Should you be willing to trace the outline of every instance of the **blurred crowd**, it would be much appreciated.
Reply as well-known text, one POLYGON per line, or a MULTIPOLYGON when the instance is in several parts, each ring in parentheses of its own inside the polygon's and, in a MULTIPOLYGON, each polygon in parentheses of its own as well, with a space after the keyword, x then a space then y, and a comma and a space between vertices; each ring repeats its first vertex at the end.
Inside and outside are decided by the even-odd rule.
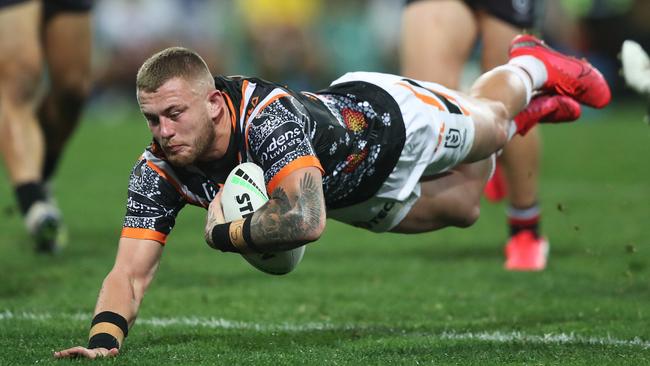
MULTIPOLYGON (((205 58, 214 73, 255 75, 300 89, 319 89, 345 71, 362 70, 398 73, 397 57, 402 0, 240 0, 98 0, 94 9, 95 33, 94 56, 95 84, 95 99, 133 97, 135 74, 142 61, 152 53, 167 46, 182 45, 196 50, 205 58)), ((606 74, 616 94, 625 94, 618 72, 620 65, 617 54, 624 39, 634 39, 647 49, 650 44, 650 0, 546 0, 541 15, 538 32, 553 46, 575 55, 587 57, 606 74)))

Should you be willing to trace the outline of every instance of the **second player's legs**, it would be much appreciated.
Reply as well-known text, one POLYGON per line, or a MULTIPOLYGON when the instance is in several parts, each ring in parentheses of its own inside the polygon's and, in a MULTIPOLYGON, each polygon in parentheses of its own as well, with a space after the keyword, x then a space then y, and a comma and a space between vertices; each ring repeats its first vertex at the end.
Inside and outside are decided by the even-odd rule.
POLYGON ((402 75, 416 79, 436 82, 452 89, 458 89, 460 79, 465 63, 471 52, 476 38, 478 29, 473 12, 463 1, 455 0, 425 0, 412 3, 403 11, 402 22, 400 62, 402 75), (462 24, 462 31, 459 31, 459 24, 462 24))
POLYGON ((67 12, 56 14, 44 24, 43 36, 45 55, 47 61, 51 85, 49 91, 39 109, 39 120, 46 136, 46 152, 43 176, 46 181, 53 173, 66 143, 72 134, 79 121, 83 105, 90 91, 91 79, 91 20, 89 12, 67 12))
POLYGON ((34 113, 42 68, 42 56, 39 41, 40 1, 33 0, 0 8, 0 139, 0 149, 13 187, 28 183, 40 182, 43 154, 43 136, 34 113))

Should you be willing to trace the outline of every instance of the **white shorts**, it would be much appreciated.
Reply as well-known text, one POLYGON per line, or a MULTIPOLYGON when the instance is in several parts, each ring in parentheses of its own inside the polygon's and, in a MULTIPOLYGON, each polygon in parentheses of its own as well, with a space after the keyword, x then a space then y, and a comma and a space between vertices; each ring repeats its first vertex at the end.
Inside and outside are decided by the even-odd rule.
POLYGON ((389 231, 401 222, 420 196, 420 180, 422 176, 431 176, 447 171, 462 162, 468 154, 474 141, 475 128, 467 108, 470 103, 456 92, 435 83, 407 79, 401 76, 387 74, 366 72, 355 72, 346 74, 334 81, 332 85, 353 81, 365 81, 376 85, 387 91, 396 101, 400 108, 405 125, 406 139, 401 155, 395 167, 375 196, 366 201, 347 207, 328 211, 328 217, 376 232, 389 231))

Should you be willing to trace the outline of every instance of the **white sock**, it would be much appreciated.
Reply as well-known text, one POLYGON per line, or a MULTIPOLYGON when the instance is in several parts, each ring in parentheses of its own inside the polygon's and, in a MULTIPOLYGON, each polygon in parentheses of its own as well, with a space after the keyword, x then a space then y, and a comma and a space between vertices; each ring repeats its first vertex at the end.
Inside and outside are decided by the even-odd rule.
POLYGON ((525 87, 526 95, 526 105, 530 102, 532 96, 533 88, 533 81, 527 72, 522 68, 518 66, 514 65, 507 64, 498 66, 490 71, 489 72, 507 71, 517 76, 523 83, 525 87))
POLYGON ((529 220, 540 216, 541 212, 540 206, 536 203, 531 206, 527 208, 516 208, 510 205, 507 206, 506 211, 508 217, 521 220, 529 220))
POLYGON ((515 57, 509 60, 508 65, 512 65, 517 66, 524 70, 532 80, 532 84, 533 90, 540 89, 546 82, 548 77, 548 73, 545 66, 543 62, 533 56, 528 55, 524 55, 515 57))

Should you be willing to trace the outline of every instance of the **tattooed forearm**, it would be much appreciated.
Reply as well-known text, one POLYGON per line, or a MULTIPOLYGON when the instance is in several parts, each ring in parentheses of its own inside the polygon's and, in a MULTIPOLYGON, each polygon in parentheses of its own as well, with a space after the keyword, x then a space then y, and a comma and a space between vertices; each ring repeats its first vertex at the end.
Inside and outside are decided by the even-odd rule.
POLYGON ((287 249, 292 248, 299 244, 304 244, 307 237, 311 237, 315 231, 318 231, 324 214, 324 200, 321 187, 312 174, 306 173, 300 180, 299 184, 300 190, 290 197, 283 188, 279 187, 274 190, 269 201, 252 216, 251 235, 253 240, 260 248, 269 247, 277 249, 287 249))
POLYGON ((211 246, 213 245, 212 240, 212 228, 215 226, 219 223, 217 219, 217 217, 214 211, 208 209, 208 213, 206 223, 205 231, 204 233, 205 237, 205 241, 211 246))
POLYGON ((289 219, 285 218, 291 210, 291 204, 289 198, 283 189, 280 187, 273 192, 269 201, 253 215, 251 229, 251 236, 255 242, 262 241, 278 242, 284 239, 288 233, 283 233, 283 226, 286 221, 295 220, 295 218, 289 219))
POLYGON ((323 195, 316 182, 315 182, 312 174, 305 174, 300 181, 300 196, 298 202, 300 206, 300 211, 303 217, 307 230, 312 230, 318 227, 321 219, 322 205, 324 205, 323 199, 323 195))

